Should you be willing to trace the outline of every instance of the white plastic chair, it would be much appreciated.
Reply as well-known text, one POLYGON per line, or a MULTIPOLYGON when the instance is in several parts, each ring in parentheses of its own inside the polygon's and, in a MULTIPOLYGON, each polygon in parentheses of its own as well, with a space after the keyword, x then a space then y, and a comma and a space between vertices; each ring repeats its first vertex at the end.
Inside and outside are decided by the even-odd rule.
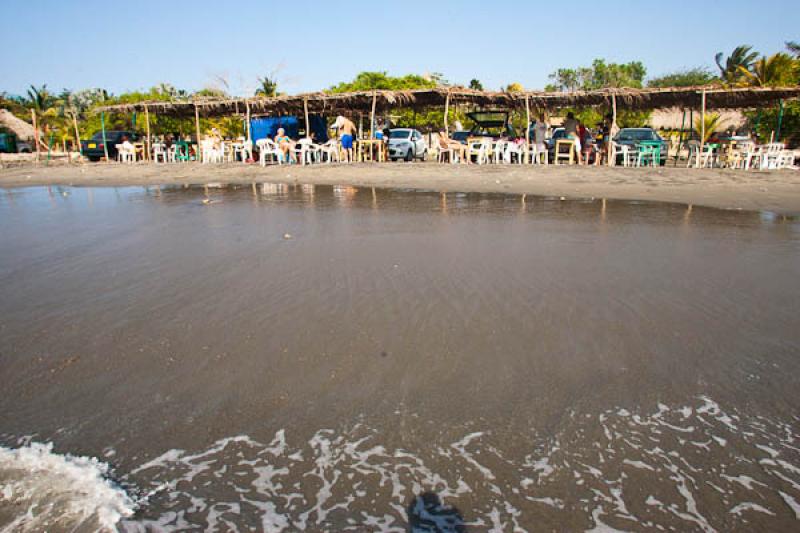
POLYGON ((525 146, 514 142, 506 142, 505 149, 503 155, 505 162, 509 164, 516 162, 518 164, 523 164, 525 157, 525 146))
POLYGON ((549 156, 547 148, 545 144, 539 144, 535 143, 530 143, 528 151, 529 160, 531 164, 540 164, 549 165, 549 156))
POLYGON ((200 141, 201 161, 203 164, 212 163, 217 163, 222 162, 222 150, 215 148, 213 139, 204 139, 200 141))
POLYGON ((252 158, 252 140, 244 140, 240 142, 233 145, 233 160, 234 162, 238 156, 242 162, 246 162, 247 160, 252 158))
POLYGON ((152 145, 152 158, 154 162, 158 163, 160 158, 162 163, 167 163, 167 156, 168 158, 166 147, 163 143, 156 143, 152 145))
POLYGON ((340 162, 340 158, 339 141, 336 139, 331 139, 323 144, 319 146, 320 159, 330 164, 335 158, 336 162, 340 162))
POLYGON ((266 166, 266 162, 268 157, 279 164, 283 164, 283 153, 271 139, 264 138, 256 141, 256 145, 259 151, 259 162, 261 166, 266 166))
POLYGON ((127 162, 134 163, 136 158, 135 148, 132 144, 128 143, 123 143, 119 144, 116 144, 117 154, 118 161, 123 162, 127 162))
POLYGON ((501 163, 505 163, 509 162, 505 160, 505 153, 507 141, 498 139, 500 140, 495 141, 493 149, 488 153, 490 160, 497 164, 501 163))
POLYGON ((470 143, 467 152, 467 158, 471 163, 474 156, 475 158, 475 162, 480 165, 488 162, 491 147, 490 144, 490 140, 484 138, 470 143))

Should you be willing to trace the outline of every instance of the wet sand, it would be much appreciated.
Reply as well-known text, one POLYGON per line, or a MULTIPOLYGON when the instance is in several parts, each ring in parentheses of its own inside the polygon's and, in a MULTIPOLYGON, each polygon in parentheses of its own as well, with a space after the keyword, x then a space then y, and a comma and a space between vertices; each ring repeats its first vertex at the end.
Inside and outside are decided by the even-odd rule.
POLYGON ((786 214, 800 213, 800 172, 793 170, 759 172, 713 169, 688 169, 669 165, 656 169, 630 169, 605 167, 489 165, 445 165, 429 162, 417 163, 293 166, 271 166, 264 168, 257 165, 141 164, 130 165, 100 164, 37 166, 30 165, 0 169, 0 187, 39 185, 115 186, 171 184, 276 182, 411 188, 455 192, 497 192, 573 198, 604 198, 672 202, 730 209, 760 210, 786 214))
POLYGON ((134 497, 152 493, 121 526, 124 531, 206 528, 214 530, 405 531, 421 494, 433 493, 449 507, 426 518, 459 517, 474 531, 648 530, 796 530, 800 513, 800 344, 799 225, 792 217, 656 203, 560 199, 493 194, 445 194, 369 188, 261 184, 225 187, 34 188, 0 190, 0 444, 11 447, 30 440, 55 443, 55 452, 94 456, 111 463, 113 475, 134 497))

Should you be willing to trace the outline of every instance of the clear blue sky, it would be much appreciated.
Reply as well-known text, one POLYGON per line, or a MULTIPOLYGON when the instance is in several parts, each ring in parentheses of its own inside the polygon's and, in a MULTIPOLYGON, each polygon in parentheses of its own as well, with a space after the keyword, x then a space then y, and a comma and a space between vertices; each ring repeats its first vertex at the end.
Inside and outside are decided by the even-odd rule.
POLYGON ((115 93, 146 88, 163 81, 191 91, 214 84, 217 77, 226 78, 235 95, 253 91, 258 76, 275 71, 282 91, 292 93, 324 89, 363 70, 385 70, 392 74, 442 72, 450 82, 466 84, 472 77, 480 79, 486 88, 496 89, 513 81, 531 89, 542 88, 555 68, 588 65, 595 57, 617 62, 642 60, 650 77, 694 65, 714 67, 713 54, 746 43, 767 54, 783 50, 784 40, 800 40, 800 2, 796 0, 708 0, 648 2, 625 0, 609 2, 411 0, 265 1, 247 0, 137 1, 0 0, 0 90, 22 95, 30 84, 46 83, 51 90, 103 87, 115 93))

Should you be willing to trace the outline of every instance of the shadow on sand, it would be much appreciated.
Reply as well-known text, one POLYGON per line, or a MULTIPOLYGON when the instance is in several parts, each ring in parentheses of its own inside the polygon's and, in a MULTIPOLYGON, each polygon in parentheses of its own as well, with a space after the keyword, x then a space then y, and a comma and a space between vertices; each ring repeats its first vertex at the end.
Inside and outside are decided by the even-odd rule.
POLYGON ((415 497, 409 504, 407 508, 408 524, 408 532, 413 533, 466 533, 467 529, 461 512, 455 507, 444 505, 438 495, 432 492, 425 492, 415 497))

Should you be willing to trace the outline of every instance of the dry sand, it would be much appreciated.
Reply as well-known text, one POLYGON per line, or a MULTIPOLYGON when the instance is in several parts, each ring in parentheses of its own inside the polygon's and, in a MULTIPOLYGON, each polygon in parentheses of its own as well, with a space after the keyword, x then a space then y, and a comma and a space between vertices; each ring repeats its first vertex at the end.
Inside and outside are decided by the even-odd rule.
POLYGON ((548 196, 585 197, 672 202, 730 209, 762 210, 785 214, 800 214, 800 172, 793 170, 760 172, 718 169, 689 169, 669 165, 659 169, 561 166, 505 166, 445 165, 429 162, 417 163, 292 166, 267 166, 232 164, 217 165, 140 163, 136 164, 28 165, 0 169, 0 187, 45 185, 108 186, 174 184, 272 182, 322 184, 345 184, 357 186, 412 188, 455 192, 494 192, 548 196))

